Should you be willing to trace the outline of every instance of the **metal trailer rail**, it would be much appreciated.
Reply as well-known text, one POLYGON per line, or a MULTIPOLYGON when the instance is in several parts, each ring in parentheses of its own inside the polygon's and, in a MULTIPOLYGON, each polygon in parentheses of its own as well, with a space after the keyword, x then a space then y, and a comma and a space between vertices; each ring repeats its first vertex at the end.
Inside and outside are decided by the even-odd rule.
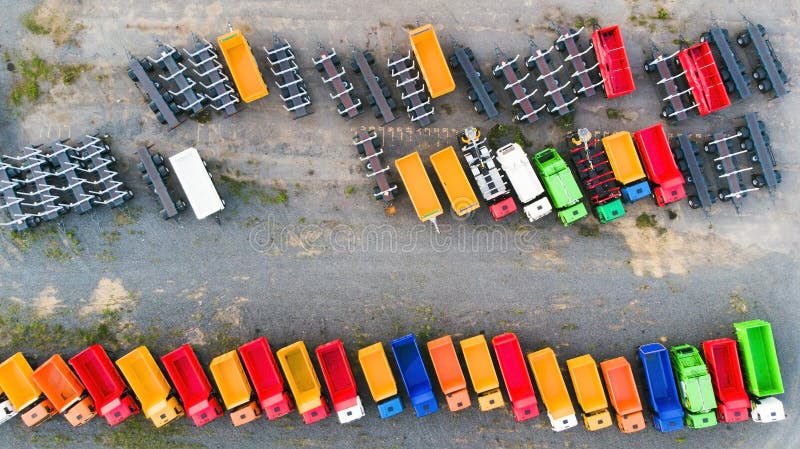
POLYGON ((382 117, 384 124, 390 123, 397 118, 393 111, 397 106, 391 96, 391 91, 385 84, 382 78, 374 73, 370 65, 374 63, 374 56, 370 53, 353 48, 353 59, 351 67, 355 73, 361 73, 370 93, 367 99, 368 103, 372 108, 376 118, 382 117))
POLYGON ((702 164, 698 158, 699 151, 694 143, 689 138, 686 134, 679 134, 677 137, 679 150, 674 150, 674 154, 678 163, 680 169, 688 183, 693 185, 695 190, 695 195, 688 195, 688 204, 692 209, 701 208, 708 211, 716 201, 716 197, 711 190, 705 177, 702 164))
POLYGON ((138 164, 138 168, 146 182, 152 187, 163 208, 160 212, 162 218, 168 219, 176 216, 186 208, 186 204, 182 200, 174 201, 170 195, 164 180, 170 173, 169 169, 164 165, 164 159, 159 153, 151 154, 148 147, 142 146, 137 148, 136 153, 141 161, 138 164))
POLYGON ((526 62, 526 65, 529 70, 535 67, 540 74, 537 78, 537 81, 543 84, 546 90, 543 95, 545 99, 549 99, 547 106, 547 111, 554 115, 562 116, 572 112, 570 105, 576 101, 577 97, 568 100, 562 91, 570 85, 570 80, 561 86, 556 76, 563 67, 563 64, 554 70, 551 70, 549 63, 550 59, 550 52, 555 48, 552 46, 544 52, 531 40, 530 45, 531 55, 526 62))
POLYGON ((150 108, 155 114, 157 119, 160 123, 165 124, 172 130, 184 121, 176 116, 179 111, 176 105, 174 110, 169 106, 173 103, 167 101, 165 97, 159 91, 160 85, 151 79, 147 73, 153 69, 152 64, 147 60, 140 60, 129 54, 129 66, 128 75, 134 82, 138 83, 149 99, 149 104, 150 108))
POLYGON ((25 173, 24 178, 20 179, 21 184, 28 188, 17 193, 24 198, 20 205, 33 210, 40 210, 34 214, 46 221, 52 221, 70 210, 66 207, 58 203, 60 199, 58 195, 54 194, 52 185, 47 182, 47 178, 51 175, 48 164, 38 146, 26 146, 21 157, 6 157, 23 164, 19 169, 21 173, 25 173))
POLYGON ((271 50, 264 47, 271 72, 276 76, 275 84, 281 91, 280 96, 284 103, 284 107, 288 112, 292 112, 296 119, 312 114, 309 108, 311 104, 310 95, 307 90, 304 80, 300 74, 294 53, 288 41, 281 40, 276 33, 273 37, 273 46, 271 50))
POLYGON ((472 102, 475 112, 480 113, 485 113, 488 119, 494 118, 500 114, 496 107, 499 101, 497 94, 493 92, 493 89, 488 81, 484 81, 479 69, 474 63, 475 59, 472 50, 468 47, 457 46, 455 53, 449 60, 449 65, 454 69, 461 67, 471 87, 468 91, 468 99, 472 102))
POLYGON ((597 206, 621 197, 621 188, 613 173, 606 153, 602 146, 601 139, 596 138, 587 143, 583 142, 570 150, 570 155, 580 179, 592 205, 597 206))
POLYGON ((516 212, 516 204, 513 199, 494 158, 485 143, 486 139, 480 137, 479 131, 475 128, 468 128, 459 136, 459 140, 462 145, 461 150, 466 160, 473 178, 478 186, 482 196, 487 203, 490 213, 495 221, 516 212))
MULTIPOLYGON (((752 176, 752 186, 757 187, 766 186, 770 194, 774 194, 777 184, 781 182, 781 173, 775 169, 777 164, 762 123, 758 118, 756 112, 750 112, 745 114, 745 127, 739 129, 738 134, 742 137, 741 147, 755 154, 756 162, 761 168, 761 174, 752 176)), ((752 155, 750 160, 753 161, 752 155)))
POLYGON ((377 134, 374 130, 359 132, 353 139, 353 143, 357 148, 361 163, 364 162, 369 173, 365 177, 374 179, 376 184, 373 189, 373 196, 378 200, 383 200, 389 209, 398 190, 398 186, 389 182, 388 175, 390 169, 389 165, 383 168, 380 157, 383 153, 377 134))
POLYGON ((411 121, 422 127, 426 127, 432 123, 433 116, 435 109, 431 103, 430 98, 425 91, 425 84, 421 81, 419 73, 415 67, 416 62, 411 57, 410 51, 405 57, 388 58, 387 65, 391 72, 391 77, 397 78, 395 86, 402 89, 401 98, 406 107, 406 110, 411 121))
POLYGON ((681 96, 690 94, 691 88, 680 90, 676 81, 685 74, 685 70, 673 76, 670 66, 670 61, 677 56, 680 50, 668 55, 666 55, 651 42, 652 59, 644 63, 644 70, 648 73, 657 72, 660 79, 656 84, 663 87, 663 92, 667 95, 660 100, 669 104, 662 109, 661 117, 668 120, 680 121, 685 120, 688 116, 687 112, 697 107, 696 105, 686 107, 681 96))
POLYGON ((81 166, 69 159, 68 152, 75 149, 66 144, 67 140, 54 142, 50 146, 50 153, 46 155, 49 162, 54 169, 51 175, 60 178, 65 182, 65 186, 54 186, 54 189, 63 192, 70 191, 74 202, 64 205, 81 214, 88 212, 93 208, 92 200, 96 197, 87 193, 84 187, 86 180, 78 176, 77 169, 81 166))
POLYGON ((3 201, 0 204, 0 211, 6 210, 11 221, 5 222, 0 222, 0 227, 9 227, 15 231, 22 231, 31 227, 34 227, 41 223, 41 218, 31 214, 23 212, 20 204, 23 200, 16 195, 16 190, 19 186, 19 182, 13 179, 9 172, 13 173, 18 170, 13 166, 0 162, 0 197, 3 201))
POLYGON ((196 85, 195 81, 187 77, 184 73, 188 68, 180 62, 183 58, 183 54, 169 45, 156 41, 161 56, 157 59, 148 56, 148 60, 167 71, 169 76, 157 75, 165 82, 172 82, 177 87, 176 91, 168 90, 168 92, 175 100, 176 104, 180 109, 193 115, 199 113, 204 107, 204 102, 205 98, 202 94, 196 93, 193 89, 196 85), (184 100, 184 104, 178 103, 177 98, 182 96, 184 100))
POLYGON ((736 163, 735 157, 746 152, 745 150, 732 152, 727 142, 740 136, 739 133, 731 136, 727 136, 723 133, 715 133, 712 140, 705 145, 704 150, 709 153, 713 153, 717 155, 713 162, 715 170, 718 174, 718 179, 725 179, 727 187, 719 190, 717 196, 722 201, 731 201, 738 213, 743 203, 743 199, 748 192, 758 190, 758 188, 754 188, 746 189, 742 181, 741 174, 752 170, 752 166, 740 169, 736 163))
POLYGON ((221 64, 218 56, 211 43, 197 35, 193 33, 192 38, 194 45, 194 51, 183 48, 188 61, 192 66, 194 74, 205 93, 203 94, 213 110, 225 112, 226 116, 230 116, 238 112, 236 105, 240 100, 235 91, 229 83, 229 78, 223 73, 221 64), (207 85, 204 81, 208 81, 207 85))
POLYGON ((748 99, 752 94, 749 87, 744 66, 733 51, 730 41, 728 29, 721 29, 715 21, 708 32, 701 35, 700 42, 708 42, 716 47, 721 58, 726 68, 719 71, 728 93, 738 92, 740 99, 748 99))
POLYGON ((746 31, 737 37, 737 42, 740 46, 744 47, 752 43, 756 51, 761 64, 754 69, 752 76, 757 82, 758 91, 765 92, 773 91, 775 98, 780 97, 788 93, 789 91, 786 85, 788 78, 783 71, 783 67, 778 59, 770 42, 766 37, 766 30, 761 24, 755 25, 748 18, 743 16, 746 26, 746 31))
POLYGON ((572 29, 559 24, 553 24, 552 26, 559 36, 554 42, 554 46, 556 50, 562 53, 566 52, 569 55, 564 58, 564 62, 570 62, 574 70, 569 78, 576 78, 579 84, 573 84, 572 92, 577 96, 591 97, 597 93, 597 87, 603 85, 604 81, 601 76, 597 76, 601 79, 597 82, 592 81, 591 73, 599 74, 599 61, 589 68, 583 56, 595 49, 591 39, 586 49, 581 50, 578 41, 581 33, 584 29, 584 26, 577 30, 572 29))
POLYGON ((517 122, 522 122, 533 123, 540 118, 538 114, 545 109, 546 105, 537 106, 533 101, 533 97, 539 90, 535 88, 530 93, 523 83, 531 75, 527 72, 524 77, 520 78, 517 69, 517 61, 520 55, 516 55, 513 59, 508 59, 498 47, 496 50, 498 60, 493 69, 493 73, 496 78, 502 77, 507 82, 503 89, 510 92, 513 96, 512 107, 516 109, 513 119, 517 122))
POLYGON ((124 184, 115 177, 119 174, 109 168, 115 161, 114 157, 108 154, 111 149, 95 136, 87 136, 80 140, 79 147, 75 148, 73 158, 78 160, 85 167, 77 169, 88 174, 94 174, 96 180, 87 183, 100 187, 97 191, 88 190, 89 193, 98 196, 93 200, 93 204, 107 204, 113 207, 117 207, 133 197, 133 192, 129 190, 124 190, 124 184))
POLYGON ((352 118, 357 116, 362 112, 361 105, 361 100, 351 93, 353 86, 344 77, 346 72, 340 61, 335 49, 332 48, 330 52, 326 52, 321 45, 318 51, 319 58, 311 59, 317 70, 325 74, 322 78, 323 83, 330 85, 336 93, 329 94, 332 99, 338 101, 337 110, 342 117, 352 118))

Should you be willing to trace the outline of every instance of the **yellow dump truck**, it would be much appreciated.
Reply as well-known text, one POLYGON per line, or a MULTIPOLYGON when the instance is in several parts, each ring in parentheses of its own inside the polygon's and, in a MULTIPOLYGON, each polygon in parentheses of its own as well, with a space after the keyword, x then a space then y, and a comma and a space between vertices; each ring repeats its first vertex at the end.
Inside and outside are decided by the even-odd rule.
POLYGON ((583 420, 587 429, 591 431, 602 429, 611 426, 613 422, 608 408, 608 404, 596 362, 589 353, 566 361, 569 373, 578 402, 583 411, 583 420))
POLYGON ((240 30, 233 30, 217 38, 218 44, 243 102, 249 103, 268 95, 268 90, 251 49, 247 41, 240 30))
POLYGON ((443 213, 442 207, 434 190, 431 182, 418 152, 413 152, 396 160, 395 165, 405 186, 419 219, 424 222, 431 221, 436 228, 436 218, 443 213))
POLYGON ((436 98, 451 92, 455 90, 455 83, 432 25, 426 24, 410 31, 409 33, 412 49, 419 64, 419 68, 427 85, 431 98, 436 98))
POLYGON ((628 204, 651 195, 651 190, 644 170, 635 147, 633 139, 630 133, 626 131, 621 131, 602 138, 602 143, 611 167, 615 177, 622 185, 621 191, 623 201, 628 204))
POLYGON ((374 400, 377 404, 380 416, 384 419, 395 415, 403 411, 403 406, 400 398, 398 394, 397 385, 381 342, 378 342, 359 350, 358 356, 361 367, 374 400))
POLYGON ((555 353, 550 347, 528 354, 528 358, 541 398, 547 409, 547 413, 553 430, 559 432, 578 425, 575 413, 564 379, 560 371, 555 353))
POLYGON ((485 337, 482 334, 462 340, 461 339, 460 344, 471 382, 475 391, 478 396, 479 407, 481 411, 487 411, 504 406, 504 401, 499 388, 499 381, 485 337))
POLYGON ((53 405, 50 400, 45 398, 42 391, 32 380, 33 369, 20 351, 0 364, 0 390, 4 391, 16 412, 20 414, 23 421, 29 428, 47 420, 59 412, 53 405))
POLYGON ((480 204, 452 146, 451 146, 435 153, 430 157, 431 163, 440 181, 451 204, 452 209, 458 216, 462 216, 474 210, 479 208, 480 204))
POLYGON ((311 424, 329 416, 330 412, 327 402, 322 396, 321 386, 305 345, 302 340, 277 350, 277 357, 293 395, 298 411, 303 417, 305 424, 311 424))
POLYGON ((253 390, 247 378, 236 350, 232 350, 213 359, 210 364, 210 370, 223 400, 225 407, 231 414, 231 419, 234 426, 239 426, 257 419, 261 415, 261 411, 253 397, 253 390))
POLYGON ((140 403, 144 416, 152 421, 157 429, 185 415, 184 409, 172 393, 170 385, 148 348, 144 346, 140 346, 117 360, 116 363, 123 376, 140 403))

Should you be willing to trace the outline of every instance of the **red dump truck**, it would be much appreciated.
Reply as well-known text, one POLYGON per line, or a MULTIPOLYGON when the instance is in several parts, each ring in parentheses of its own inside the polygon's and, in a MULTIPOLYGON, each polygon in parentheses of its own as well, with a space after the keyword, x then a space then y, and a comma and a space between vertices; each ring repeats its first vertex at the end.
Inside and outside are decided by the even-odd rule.
POLYGON ((512 333, 505 333, 492 338, 492 343, 506 388, 516 422, 519 422, 539 416, 538 402, 534 393, 532 382, 517 336, 512 333))
POLYGON ((690 87, 699 115, 707 115, 729 106, 731 103, 721 76, 715 62, 708 43, 702 42, 691 47, 681 50, 678 55, 678 60, 684 70, 687 82, 690 87))
POLYGON ((717 402, 717 417, 720 422, 734 422, 745 421, 749 419, 750 399, 745 389, 741 368, 737 351, 737 342, 729 338, 721 338, 703 342, 703 352, 711 378, 717 402))
POLYGON ((98 414, 106 419, 109 424, 113 426, 119 424, 129 417, 138 414, 140 410, 133 397, 129 394, 127 386, 111 360, 101 345, 95 344, 69 359, 69 363, 85 386, 94 402, 98 414))
POLYGON ((594 47, 599 65, 600 72, 604 82, 603 86, 607 98, 613 98, 629 94, 636 90, 623 39, 618 25, 595 30, 592 36, 592 43, 594 47))
POLYGON ((355 380, 341 340, 337 339, 328 343, 318 346, 315 351, 318 360, 330 395, 334 410, 341 424, 349 423, 363 417, 365 412, 357 392, 355 380))
POLYGON ((39 366, 31 376, 32 381, 39 387, 58 412, 62 414, 72 426, 76 427, 86 423, 96 415, 94 402, 88 394, 84 386, 69 367, 60 354, 56 354, 39 366))
POLYGON ((652 191, 659 207, 682 200, 687 196, 684 187, 684 178, 678 167, 670 147, 663 125, 659 123, 655 125, 638 131, 634 133, 634 139, 648 177, 654 186, 652 191))
POLYGON ((186 344, 161 357, 161 361, 167 373, 183 403, 186 414, 190 416, 197 427, 204 425, 223 415, 223 411, 218 399, 214 395, 209 380, 190 345, 186 344))
POLYGON ((268 419, 272 420, 285 415, 293 410, 294 406, 286 390, 285 383, 268 342, 263 336, 239 347, 239 353, 255 390, 260 404, 268 419))

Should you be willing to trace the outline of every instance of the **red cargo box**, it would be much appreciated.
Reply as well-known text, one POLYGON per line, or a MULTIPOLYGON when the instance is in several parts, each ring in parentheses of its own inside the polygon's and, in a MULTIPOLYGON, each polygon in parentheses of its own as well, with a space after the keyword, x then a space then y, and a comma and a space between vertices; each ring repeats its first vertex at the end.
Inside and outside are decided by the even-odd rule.
POLYGON ((668 139, 662 124, 658 124, 638 131, 634 133, 634 139, 638 148, 647 175, 651 182, 655 184, 653 192, 659 207, 682 200, 686 197, 684 186, 684 178, 679 169, 670 148, 668 139))
POLYGON ((129 417, 139 413, 139 408, 135 401, 127 391, 127 387, 122 378, 105 351, 99 344, 95 344, 71 358, 69 362, 93 399, 98 414, 106 419, 111 426, 117 425, 129 417))
POLYGON ((700 115, 706 115, 727 107, 731 104, 721 76, 715 62, 708 43, 703 42, 678 52, 678 59, 685 72, 686 79, 690 87, 700 115))
POLYGON ((364 416, 364 410, 360 398, 357 393, 355 380, 341 340, 337 340, 318 346, 315 351, 321 368, 326 385, 339 420, 343 424, 359 419, 364 416))
POLYGON ((631 93, 636 90, 623 39, 618 25, 608 27, 596 30, 592 35, 592 42, 595 49, 601 75, 604 81, 604 87, 607 98, 614 98, 631 93))
POLYGON ((264 336, 241 346, 239 352, 243 362, 257 395, 261 406, 270 420, 278 418, 287 414, 293 410, 294 406, 286 390, 284 381, 268 342, 264 336))
POLYGON ((512 333, 505 333, 492 338, 492 343, 511 404, 515 419, 519 422, 539 416, 538 403, 534 392, 531 378, 517 337, 512 333))
POLYGON ((221 416, 223 412, 218 400, 213 394, 211 385, 197 358, 190 345, 186 344, 160 358, 183 403, 185 411, 193 420, 196 426, 200 427, 221 416))
POLYGON ((722 338, 703 342, 703 351, 707 364, 718 405, 717 410, 717 416, 720 422, 735 422, 748 420, 749 416, 748 411, 751 405, 749 397, 745 389, 737 349, 737 342, 729 338, 722 338))

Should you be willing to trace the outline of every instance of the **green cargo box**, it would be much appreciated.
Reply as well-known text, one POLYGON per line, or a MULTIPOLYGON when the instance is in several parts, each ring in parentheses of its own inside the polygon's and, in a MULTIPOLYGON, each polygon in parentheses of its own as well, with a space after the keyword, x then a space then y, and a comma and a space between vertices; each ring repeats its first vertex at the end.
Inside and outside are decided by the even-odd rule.
POLYGON ((784 391, 777 354, 770 323, 763 320, 752 320, 744 322, 734 323, 739 348, 743 364, 747 388, 750 393, 758 397, 766 397, 783 393, 784 391))

